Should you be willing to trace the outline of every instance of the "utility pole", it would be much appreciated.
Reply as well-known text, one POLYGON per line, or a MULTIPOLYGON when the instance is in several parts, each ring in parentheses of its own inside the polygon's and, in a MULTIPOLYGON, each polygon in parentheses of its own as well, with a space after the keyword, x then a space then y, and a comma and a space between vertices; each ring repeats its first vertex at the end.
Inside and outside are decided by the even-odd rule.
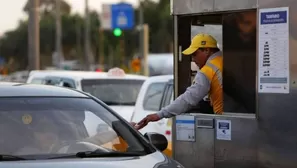
POLYGON ((39 70, 40 68, 40 39, 39 34, 40 36, 39 23, 39 14, 38 10, 39 6, 39 0, 29 0, 29 15, 28 34, 28 56, 29 70, 39 70))
POLYGON ((91 66, 93 62, 92 56, 90 50, 90 18, 89 13, 88 0, 85 0, 85 43, 84 47, 85 49, 86 65, 86 70, 91 70, 91 66))
POLYGON ((61 0, 56 0, 56 44, 55 49, 56 47, 56 52, 58 59, 57 57, 58 63, 57 61, 59 68, 61 68, 60 65, 62 64, 60 64, 62 60, 63 56, 62 51, 62 35, 61 18, 61 0))

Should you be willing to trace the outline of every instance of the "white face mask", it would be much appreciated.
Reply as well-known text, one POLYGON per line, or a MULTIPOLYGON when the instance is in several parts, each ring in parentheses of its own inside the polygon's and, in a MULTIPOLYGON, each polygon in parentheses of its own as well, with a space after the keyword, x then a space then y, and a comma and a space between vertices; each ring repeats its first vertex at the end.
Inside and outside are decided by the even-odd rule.
POLYGON ((191 70, 194 71, 199 71, 199 67, 197 66, 195 62, 191 62, 191 70))

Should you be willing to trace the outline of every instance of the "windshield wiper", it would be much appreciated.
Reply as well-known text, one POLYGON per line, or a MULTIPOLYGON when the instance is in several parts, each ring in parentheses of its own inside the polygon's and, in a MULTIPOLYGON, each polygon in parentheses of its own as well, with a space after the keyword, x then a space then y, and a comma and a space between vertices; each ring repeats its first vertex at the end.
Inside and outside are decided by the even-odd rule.
POLYGON ((55 157, 49 158, 47 159, 52 159, 69 158, 84 158, 101 157, 125 157, 142 156, 146 154, 142 152, 116 152, 118 151, 113 152, 109 152, 93 151, 86 151, 84 152, 79 152, 73 155, 68 155, 55 157))
POLYGON ((118 102, 107 101, 103 101, 105 104, 110 105, 120 105, 120 103, 118 102))
POLYGON ((76 153, 76 157, 86 158, 87 157, 116 157, 133 156, 141 156, 145 154, 142 152, 116 152, 118 151, 110 152, 104 152, 94 151, 92 152, 80 152, 76 153))
POLYGON ((126 106, 124 105, 128 106, 132 106, 135 105, 135 102, 118 102, 104 101, 104 103, 110 106, 113 105, 121 105, 126 106))
POLYGON ((10 155, 0 154, 0 161, 15 161, 24 160, 28 160, 30 159, 26 159, 18 156, 10 155))

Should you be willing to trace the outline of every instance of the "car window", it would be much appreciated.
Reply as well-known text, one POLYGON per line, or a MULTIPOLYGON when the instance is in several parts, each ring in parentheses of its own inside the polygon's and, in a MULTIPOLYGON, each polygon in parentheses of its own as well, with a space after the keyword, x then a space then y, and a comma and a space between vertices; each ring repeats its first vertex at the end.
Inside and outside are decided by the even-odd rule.
POLYGON ((61 78, 57 77, 46 77, 45 79, 45 83, 46 85, 50 85, 59 86, 61 82, 61 78))
POLYGON ((101 152, 107 152, 114 151, 127 152, 131 151, 138 152, 145 152, 147 149, 145 142, 139 141, 137 137, 131 131, 125 123, 114 115, 103 106, 91 99, 83 98, 45 98, 27 97, 25 98, 0 98, 0 153, 10 155, 35 156, 39 156, 67 154, 88 151, 98 150, 101 152))
POLYGON ((161 106, 164 107, 170 104, 173 99, 173 85, 169 84, 168 86, 167 84, 167 89, 166 93, 163 94, 165 94, 164 97, 164 104, 161 106))
POLYGON ((163 93, 164 89, 165 89, 165 85, 166 83, 162 82, 164 83, 152 83, 148 88, 143 101, 143 106, 144 110, 158 111, 160 106, 163 93))
POLYGON ((82 89, 85 92, 89 93, 94 96, 98 98, 108 105, 127 105, 134 106, 136 102, 137 97, 144 80, 126 79, 93 79, 89 80, 85 79, 81 81, 82 89))
POLYGON ((45 79, 39 78, 33 78, 30 83, 35 84, 43 84, 44 80, 45 79))
POLYGON ((75 85, 75 81, 72 79, 63 78, 62 81, 62 85, 63 87, 76 88, 75 85))

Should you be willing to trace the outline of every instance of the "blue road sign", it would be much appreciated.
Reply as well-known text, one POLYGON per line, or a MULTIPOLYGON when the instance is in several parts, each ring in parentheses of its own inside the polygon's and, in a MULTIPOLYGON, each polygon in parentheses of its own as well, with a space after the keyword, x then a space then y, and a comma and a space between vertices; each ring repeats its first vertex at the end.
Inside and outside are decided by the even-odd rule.
POLYGON ((111 5, 112 26, 112 29, 118 28, 123 29, 132 29, 134 26, 134 10, 132 5, 127 3, 122 3, 124 2, 116 4, 111 5))

